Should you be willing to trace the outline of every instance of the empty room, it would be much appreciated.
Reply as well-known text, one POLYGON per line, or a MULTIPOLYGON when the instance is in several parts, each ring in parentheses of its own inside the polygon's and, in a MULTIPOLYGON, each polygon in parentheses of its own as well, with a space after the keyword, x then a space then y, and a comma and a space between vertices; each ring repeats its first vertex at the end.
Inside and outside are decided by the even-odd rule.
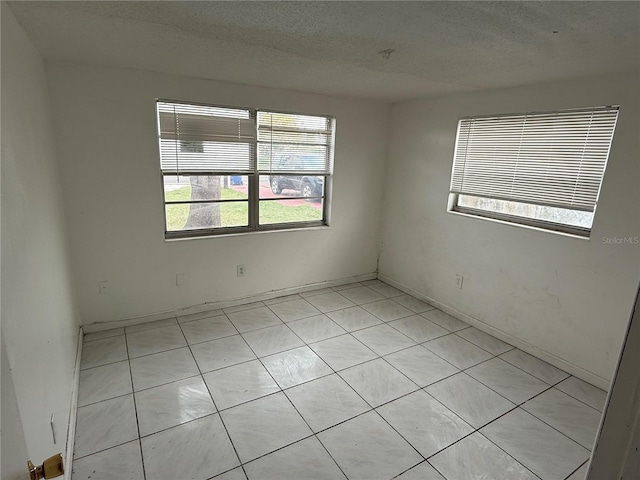
POLYGON ((104 480, 392 480, 615 480, 640 479, 640 316, 640 2, 166 1, 1 1, 1 479, 54 478, 104 480))

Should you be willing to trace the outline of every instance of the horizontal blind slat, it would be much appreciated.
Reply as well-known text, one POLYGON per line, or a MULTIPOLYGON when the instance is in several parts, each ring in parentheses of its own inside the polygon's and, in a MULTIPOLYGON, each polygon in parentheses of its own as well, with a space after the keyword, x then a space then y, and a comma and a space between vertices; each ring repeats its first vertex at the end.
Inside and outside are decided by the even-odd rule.
POLYGON ((162 102, 157 102, 161 164, 162 171, 167 173, 196 172, 206 173, 217 172, 250 173, 255 170, 255 152, 256 130, 253 112, 249 110, 162 102))
POLYGON ((279 113, 275 112, 258 112, 257 120, 258 126, 258 163, 257 168, 260 173, 289 173, 294 172, 304 174, 329 175, 332 171, 333 145, 332 120, 327 117, 279 113))
POLYGON ((586 110, 551 113, 514 115, 468 118, 459 121, 450 188, 451 192, 534 203, 551 204, 566 208, 594 209, 605 168, 618 114, 618 107, 609 107, 586 110))

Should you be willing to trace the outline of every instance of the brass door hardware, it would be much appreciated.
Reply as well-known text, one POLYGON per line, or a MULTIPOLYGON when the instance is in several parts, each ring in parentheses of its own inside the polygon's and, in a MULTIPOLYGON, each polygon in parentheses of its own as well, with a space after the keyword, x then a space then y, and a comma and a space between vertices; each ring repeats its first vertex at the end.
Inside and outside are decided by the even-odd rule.
POLYGON ((30 480, 48 479, 57 477, 64 474, 63 462, 61 454, 57 454, 45 460, 41 466, 34 466, 32 462, 28 461, 27 465, 29 470, 30 480))

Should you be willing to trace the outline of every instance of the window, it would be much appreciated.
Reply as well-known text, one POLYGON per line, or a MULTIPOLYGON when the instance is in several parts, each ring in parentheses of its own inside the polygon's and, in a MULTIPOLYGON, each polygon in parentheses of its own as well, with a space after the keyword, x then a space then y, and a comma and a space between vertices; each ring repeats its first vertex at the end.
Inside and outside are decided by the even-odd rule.
POLYGON ((535 113, 464 118, 459 120, 454 155, 450 189, 449 210, 489 218, 588 237, 590 232, 618 115, 618 106, 543 113, 535 113))
POLYGON ((160 155, 164 192, 166 238, 174 238, 327 225, 333 164, 335 120, 330 117, 266 111, 244 108, 233 108, 158 101, 157 106, 160 155))

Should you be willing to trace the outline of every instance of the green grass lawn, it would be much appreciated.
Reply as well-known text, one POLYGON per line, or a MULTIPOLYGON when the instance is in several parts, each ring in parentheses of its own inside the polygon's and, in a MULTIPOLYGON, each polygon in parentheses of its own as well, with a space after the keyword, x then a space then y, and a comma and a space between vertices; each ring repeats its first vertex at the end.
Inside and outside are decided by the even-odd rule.
MULTIPOLYGON (((322 220, 322 210, 309 205, 292 206, 284 205, 277 201, 266 201, 260 203, 260 224, 269 224, 302 221, 322 220)), ((247 217, 248 201, 233 203, 225 203, 220 205, 221 218, 223 227, 232 226, 247 225, 247 217)), ((188 218, 190 206, 186 204, 167 206, 166 210, 168 231, 183 230, 188 218)), ((166 201, 187 201, 191 199, 191 186, 186 186, 166 193, 166 201)), ((229 188, 223 188, 221 197, 226 200, 245 199, 246 195, 229 188)))

